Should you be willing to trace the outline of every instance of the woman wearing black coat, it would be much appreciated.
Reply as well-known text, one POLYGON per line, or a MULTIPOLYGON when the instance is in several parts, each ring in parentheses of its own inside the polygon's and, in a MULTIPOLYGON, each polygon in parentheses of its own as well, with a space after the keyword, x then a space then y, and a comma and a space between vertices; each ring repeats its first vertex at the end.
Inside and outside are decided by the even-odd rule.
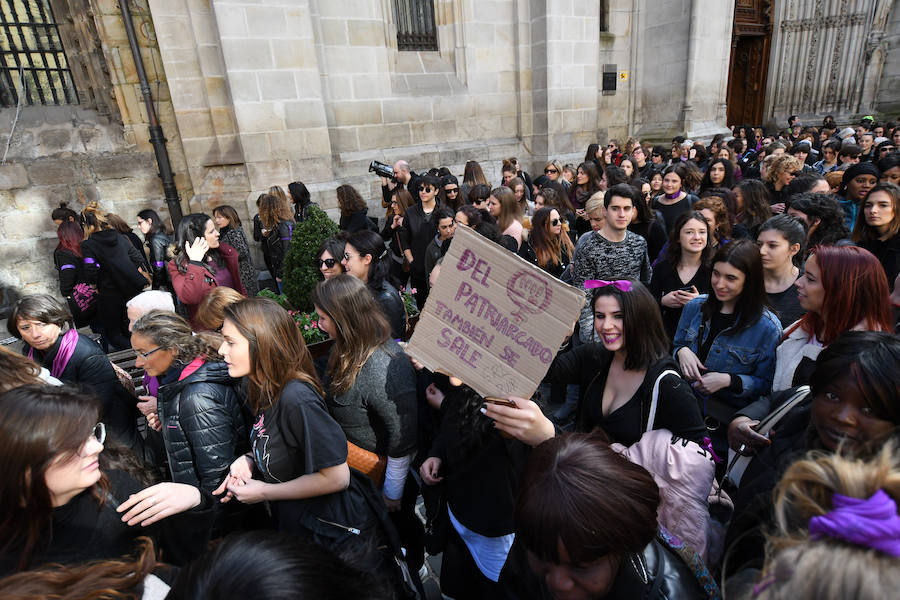
POLYGON ((193 335, 190 326, 182 317, 168 311, 151 311, 134 323, 132 335, 132 345, 137 354, 135 365, 160 381, 156 412, 147 417, 150 425, 162 433, 173 481, 190 484, 210 492, 218 486, 234 459, 248 449, 246 442, 248 431, 236 390, 237 381, 228 376, 227 365, 219 359, 215 346, 221 341, 206 334, 193 335))
POLYGON ((53 376, 66 383, 78 384, 96 395, 102 402, 102 416, 110 433, 122 444, 136 449, 139 442, 136 429, 138 415, 135 398, 122 386, 109 360, 97 343, 68 326, 72 314, 57 300, 50 295, 30 295, 17 301, 7 322, 9 334, 24 341, 23 353, 50 371, 53 376))
POLYGON ((98 320, 103 329, 103 335, 112 350, 121 350, 129 347, 128 336, 128 320, 126 312, 126 302, 139 293, 150 283, 149 276, 143 266, 143 259, 131 243, 113 228, 96 202, 92 202, 81 212, 87 237, 82 244, 84 282, 96 285, 98 289, 97 312, 98 320))
POLYGON ((148 247, 149 255, 150 271, 152 275, 152 286, 153 290, 162 289, 171 289, 171 284, 166 267, 166 263, 169 259, 169 250, 172 243, 172 238, 166 234, 165 227, 159 215, 153 209, 145 209, 138 213, 138 226, 145 237, 144 244, 148 247))
POLYGON ((357 190, 350 185, 345 184, 338 187, 336 191, 338 203, 341 213, 340 224, 340 230, 349 233, 354 233, 359 231, 376 230, 375 226, 369 218, 367 212, 368 208, 364 200, 357 190))

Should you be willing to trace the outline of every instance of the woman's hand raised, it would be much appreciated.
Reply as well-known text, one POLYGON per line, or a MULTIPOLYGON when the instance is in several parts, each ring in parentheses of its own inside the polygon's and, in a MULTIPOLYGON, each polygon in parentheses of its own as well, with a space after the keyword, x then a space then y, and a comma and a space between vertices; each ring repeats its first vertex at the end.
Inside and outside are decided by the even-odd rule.
POLYGON ((515 397, 509 397, 516 406, 507 406, 495 403, 487 402, 480 412, 493 420, 497 429, 530 446, 537 446, 542 442, 555 436, 555 428, 552 423, 543 413, 538 405, 531 400, 515 397))

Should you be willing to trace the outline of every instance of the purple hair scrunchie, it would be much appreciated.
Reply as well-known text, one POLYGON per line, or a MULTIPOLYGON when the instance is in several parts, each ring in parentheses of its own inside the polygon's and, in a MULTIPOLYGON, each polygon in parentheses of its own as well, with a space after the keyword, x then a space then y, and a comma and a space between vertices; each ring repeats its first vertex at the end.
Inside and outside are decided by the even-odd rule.
POLYGON ((825 537, 843 540, 859 546, 874 549, 895 557, 900 557, 900 516, 898 516, 896 503, 884 490, 880 489, 867 499, 854 498, 835 493, 832 498, 833 509, 825 515, 812 517, 809 524, 810 538, 816 540, 825 537))

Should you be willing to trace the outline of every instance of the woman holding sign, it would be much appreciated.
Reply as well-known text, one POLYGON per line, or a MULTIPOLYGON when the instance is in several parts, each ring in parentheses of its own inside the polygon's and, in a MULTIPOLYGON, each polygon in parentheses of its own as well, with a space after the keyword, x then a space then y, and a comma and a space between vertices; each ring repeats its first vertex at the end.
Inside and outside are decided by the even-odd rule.
MULTIPOLYGON (((630 447, 649 429, 667 429, 677 436, 702 444, 705 431, 698 404, 689 385, 681 377, 677 364, 668 353, 669 344, 655 299, 641 283, 624 280, 616 281, 588 280, 584 286, 595 289, 591 300, 594 328, 602 342, 581 345, 556 357, 545 378, 545 382, 580 384, 582 392, 576 415, 576 431, 589 431, 599 426, 614 441, 630 447)), ((497 428, 533 445, 551 436, 544 419, 534 414, 531 402, 513 398, 518 408, 488 405, 486 415, 497 421, 497 428)))

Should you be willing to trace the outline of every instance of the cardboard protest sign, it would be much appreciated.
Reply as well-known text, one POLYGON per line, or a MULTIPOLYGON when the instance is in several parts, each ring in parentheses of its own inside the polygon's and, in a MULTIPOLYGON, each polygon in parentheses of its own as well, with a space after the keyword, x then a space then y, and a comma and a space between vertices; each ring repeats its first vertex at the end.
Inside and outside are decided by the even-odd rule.
POLYGON ((577 319, 585 298, 583 292, 563 283, 539 268, 465 227, 459 227, 444 258, 436 285, 432 288, 406 351, 429 369, 457 377, 485 397, 505 398, 512 396, 530 398, 546 373, 566 335, 577 319))

